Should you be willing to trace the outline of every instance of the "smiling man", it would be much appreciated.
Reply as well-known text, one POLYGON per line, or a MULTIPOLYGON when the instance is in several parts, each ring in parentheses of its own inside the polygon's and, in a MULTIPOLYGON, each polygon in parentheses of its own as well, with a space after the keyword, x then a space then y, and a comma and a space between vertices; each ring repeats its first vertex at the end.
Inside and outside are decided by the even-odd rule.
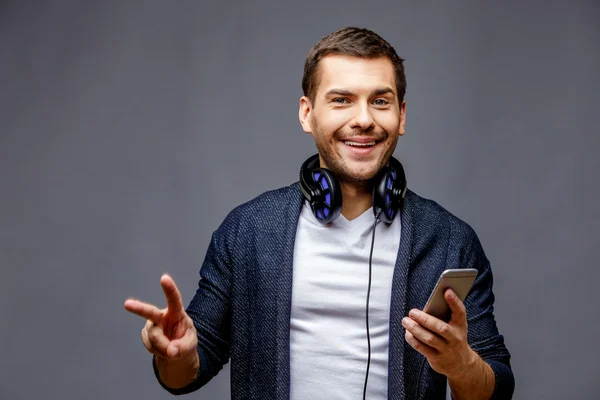
POLYGON ((300 169, 300 182, 266 193, 232 211, 214 233, 201 269, 198 290, 186 310, 174 281, 166 275, 160 279, 168 303, 165 310, 130 298, 124 308, 146 319, 141 339, 153 358, 154 370, 161 385, 173 394, 189 393, 203 386, 231 359, 232 399, 445 399, 447 381, 455 399, 511 399, 514 387, 509 355, 493 317, 492 270, 473 229, 432 201, 421 198, 407 188, 402 164, 391 156, 405 130, 406 112, 404 62, 384 39, 367 29, 346 28, 326 36, 311 49, 305 63, 299 117, 303 130, 313 136, 319 154, 309 158, 300 169), (440 320, 421 311, 442 270, 460 268, 477 268, 478 276, 463 303, 450 289, 444 295, 452 313, 448 320, 440 320))

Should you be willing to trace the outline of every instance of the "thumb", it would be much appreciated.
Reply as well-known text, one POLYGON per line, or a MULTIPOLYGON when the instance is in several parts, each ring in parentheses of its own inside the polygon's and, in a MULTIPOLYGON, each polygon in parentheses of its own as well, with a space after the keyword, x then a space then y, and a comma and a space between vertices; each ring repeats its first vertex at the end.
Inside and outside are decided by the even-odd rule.
POLYGON ((166 352, 168 357, 172 359, 180 359, 181 357, 181 352, 177 343, 174 343, 177 341, 171 341, 167 347, 167 348, 166 352))
POLYGON ((167 349, 167 354, 171 357, 179 357, 177 358, 185 357, 196 352, 197 338, 195 334, 187 334, 180 338, 171 341, 167 349))
POLYGON ((463 302, 458 297, 452 289, 448 289, 445 293, 445 299, 449 306, 451 311, 451 322, 457 324, 462 325, 466 324, 466 309, 463 302))

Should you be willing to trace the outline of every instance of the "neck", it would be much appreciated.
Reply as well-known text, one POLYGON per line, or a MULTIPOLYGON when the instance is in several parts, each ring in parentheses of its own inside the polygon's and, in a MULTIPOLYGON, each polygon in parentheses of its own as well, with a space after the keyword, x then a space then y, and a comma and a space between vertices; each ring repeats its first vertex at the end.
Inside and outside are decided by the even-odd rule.
POLYGON ((352 183, 340 183, 343 200, 341 214, 348 220, 353 220, 362 214, 372 206, 372 185, 369 183, 360 184, 352 183))

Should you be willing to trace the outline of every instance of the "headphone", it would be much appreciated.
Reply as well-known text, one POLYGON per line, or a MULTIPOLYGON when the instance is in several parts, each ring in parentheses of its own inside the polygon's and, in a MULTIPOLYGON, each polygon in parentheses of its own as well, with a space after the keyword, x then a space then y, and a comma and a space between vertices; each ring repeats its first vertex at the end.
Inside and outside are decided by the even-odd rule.
MULTIPOLYGON (((305 160, 300 169, 300 187, 304 197, 310 204, 313 213, 317 220, 323 225, 331 223, 340 215, 342 207, 342 195, 339 183, 332 171, 328 169, 320 167, 318 153, 305 160)), ((373 214, 388 224, 392 223, 397 213, 402 207, 407 188, 407 183, 403 166, 397 159, 391 157, 388 165, 381 170, 375 178, 375 184, 373 190, 373 214)))

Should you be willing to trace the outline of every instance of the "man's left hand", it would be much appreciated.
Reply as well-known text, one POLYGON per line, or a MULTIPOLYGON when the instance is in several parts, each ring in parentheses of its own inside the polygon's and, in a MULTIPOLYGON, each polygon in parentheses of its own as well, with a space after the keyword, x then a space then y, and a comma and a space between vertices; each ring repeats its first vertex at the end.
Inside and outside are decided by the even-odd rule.
POLYGON ((413 348, 425 356, 433 370, 450 378, 463 376, 477 363, 478 355, 468 346, 467 335, 468 330, 466 318, 466 310, 463 303, 452 290, 448 288, 444 295, 451 311, 451 320, 447 323, 417 309, 413 309, 409 312, 409 316, 402 319, 402 324, 406 330, 405 339, 413 348))

